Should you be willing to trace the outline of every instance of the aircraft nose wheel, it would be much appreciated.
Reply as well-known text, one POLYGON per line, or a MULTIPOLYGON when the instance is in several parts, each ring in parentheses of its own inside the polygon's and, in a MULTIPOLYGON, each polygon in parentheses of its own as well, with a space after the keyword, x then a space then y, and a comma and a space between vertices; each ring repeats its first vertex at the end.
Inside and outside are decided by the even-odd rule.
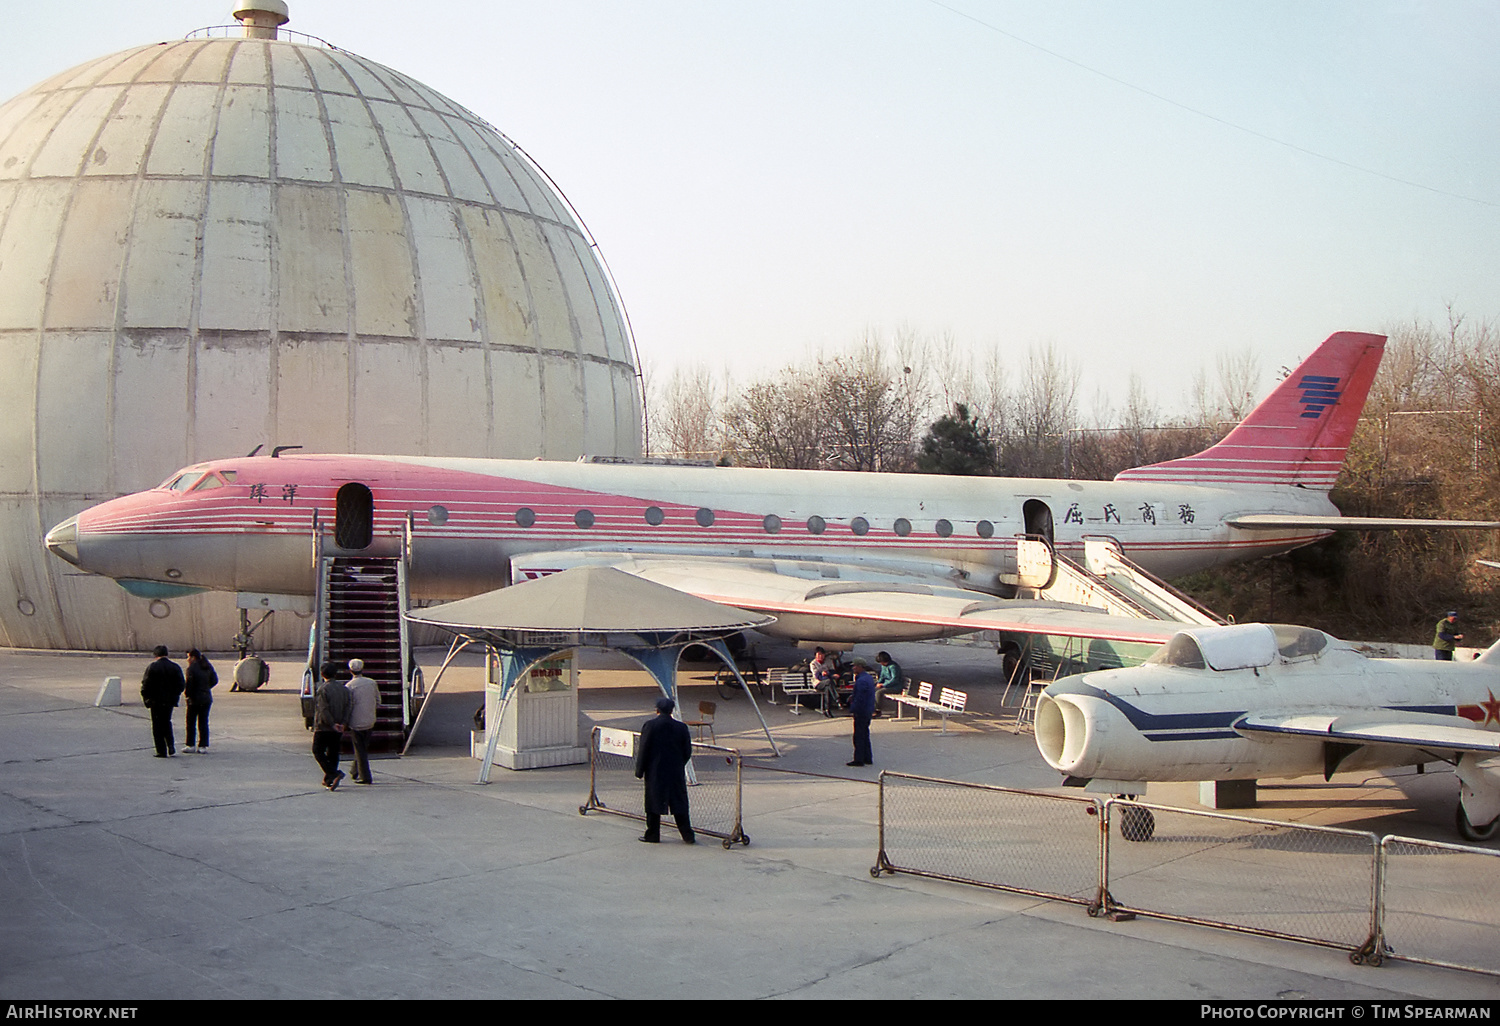
POLYGON ((1500 816, 1486 824, 1478 826, 1471 823, 1461 801, 1456 805, 1455 814, 1455 823, 1458 833, 1464 840, 1472 842, 1485 842, 1493 840, 1500 834, 1500 816))

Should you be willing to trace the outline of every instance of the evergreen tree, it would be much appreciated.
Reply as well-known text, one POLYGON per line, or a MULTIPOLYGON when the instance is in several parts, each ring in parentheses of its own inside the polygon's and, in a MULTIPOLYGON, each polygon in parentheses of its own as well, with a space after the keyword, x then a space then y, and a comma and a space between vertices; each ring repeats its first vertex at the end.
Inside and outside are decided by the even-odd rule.
POLYGON ((966 404, 956 403, 952 414, 945 415, 934 422, 923 437, 917 461, 918 470, 925 473, 971 476, 989 476, 996 473, 998 458, 997 445, 990 435, 988 427, 972 417, 966 404))

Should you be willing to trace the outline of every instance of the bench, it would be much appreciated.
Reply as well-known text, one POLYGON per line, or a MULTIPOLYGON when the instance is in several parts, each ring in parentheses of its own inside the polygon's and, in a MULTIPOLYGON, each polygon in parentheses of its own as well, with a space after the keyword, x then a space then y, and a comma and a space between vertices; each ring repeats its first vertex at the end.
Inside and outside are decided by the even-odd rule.
POLYGON ((898 703, 897 720, 901 719, 904 707, 916 708, 918 715, 918 727, 922 727, 924 714, 928 712, 941 716, 942 720, 942 733, 946 734, 947 716, 966 714, 967 693, 948 688, 941 688, 938 702, 932 702, 932 684, 919 682, 915 696, 908 694, 886 696, 898 703))
POLYGON ((800 715, 801 707, 800 698, 804 696, 817 696, 818 692, 805 665, 800 667, 769 668, 765 671, 766 683, 770 688, 772 705, 774 704, 776 688, 780 687, 783 695, 792 699, 790 711, 795 715, 800 715))

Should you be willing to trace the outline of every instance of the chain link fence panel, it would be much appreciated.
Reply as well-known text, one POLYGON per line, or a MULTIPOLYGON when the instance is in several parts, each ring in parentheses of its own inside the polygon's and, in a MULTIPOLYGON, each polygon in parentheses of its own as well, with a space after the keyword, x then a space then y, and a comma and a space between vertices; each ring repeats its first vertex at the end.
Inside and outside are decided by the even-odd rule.
POLYGON ((1391 836, 1382 841, 1383 867, 1380 909, 1383 956, 1500 976, 1500 860, 1498 851, 1391 836))
POLYGON ((1094 799, 1054 795, 889 772, 880 773, 880 847, 871 876, 896 872, 966 883, 1098 907, 1102 893, 1099 872, 1102 802, 1094 799))
POLYGON ((1370 833, 1195 811, 1113 799, 1106 803, 1108 827, 1104 872, 1108 909, 1345 949, 1358 961, 1378 956, 1374 941, 1378 838, 1370 833))
MULTIPOLYGON (((726 849, 735 843, 750 844, 742 822, 742 759, 737 750, 695 742, 688 768, 690 817, 694 831, 721 839, 726 849)), ((639 732, 609 728, 594 727, 590 735, 590 773, 591 791, 586 803, 578 808, 581 815, 597 810, 645 822, 643 781, 635 777, 634 754, 639 732)), ((666 814, 663 819, 670 824, 671 816, 666 814)))

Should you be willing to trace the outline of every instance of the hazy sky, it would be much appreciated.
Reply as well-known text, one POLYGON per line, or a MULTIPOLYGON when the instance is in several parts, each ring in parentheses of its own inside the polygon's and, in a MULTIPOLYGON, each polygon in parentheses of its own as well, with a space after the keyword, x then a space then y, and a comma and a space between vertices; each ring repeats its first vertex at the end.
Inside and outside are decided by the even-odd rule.
MULTIPOLYGON (((1259 356, 1263 387, 1335 329, 1379 330, 1416 319, 1446 321, 1445 302, 1476 321, 1500 317, 1500 3, 1323 1, 856 0, 720 2, 713 0, 425 0, 290 0, 293 28, 406 72, 475 111, 517 142, 554 178, 583 217, 617 278, 643 360, 659 373, 679 363, 729 364, 741 380, 902 325, 982 350, 999 343, 1014 368, 1033 344, 1051 342, 1085 368, 1084 407, 1099 388, 1121 403, 1129 374, 1138 371, 1163 407, 1178 408, 1195 370, 1250 346, 1259 356)), ((0 99, 94 56, 232 21, 220 0, 56 0, 6 7, 0 99)))

